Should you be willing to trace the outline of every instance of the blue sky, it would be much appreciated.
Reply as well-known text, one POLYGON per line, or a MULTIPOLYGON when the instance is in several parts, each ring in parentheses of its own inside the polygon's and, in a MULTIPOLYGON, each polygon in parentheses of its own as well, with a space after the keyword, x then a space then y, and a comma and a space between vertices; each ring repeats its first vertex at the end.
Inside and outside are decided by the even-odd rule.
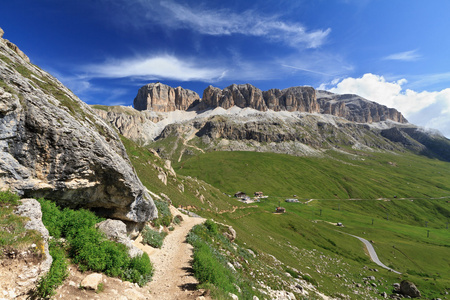
POLYGON ((150 82, 157 81, 194 90, 200 94, 210 84, 222 88, 234 83, 250 83, 263 90, 307 85, 340 93, 355 93, 374 101, 399 109, 411 123, 440 130, 445 136, 450 137, 450 17, 450 1, 444 0, 425 1, 419 0, 327 0, 207 1, 99 0, 0 0, 1 17, 0 26, 4 29, 6 38, 17 44, 30 58, 32 62, 53 74, 88 104, 131 105, 139 87, 150 82))

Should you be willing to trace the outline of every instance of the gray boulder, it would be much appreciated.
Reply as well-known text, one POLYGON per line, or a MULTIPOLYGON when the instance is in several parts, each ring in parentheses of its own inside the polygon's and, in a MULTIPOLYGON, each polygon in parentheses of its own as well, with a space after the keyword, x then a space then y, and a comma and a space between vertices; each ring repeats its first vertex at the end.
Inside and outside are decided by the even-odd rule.
POLYGON ((400 293, 406 296, 410 296, 412 298, 419 298, 421 297, 421 293, 420 292, 413 282, 407 280, 403 280, 400 284, 400 293))
POLYGON ((12 189, 24 197, 44 197, 55 201, 64 206, 89 208, 105 216, 139 223, 149 221, 158 215, 152 199, 138 178, 133 168, 117 133, 92 111, 90 107, 79 99, 55 78, 25 60, 7 41, 0 38, 0 53, 5 59, 0 60, 0 81, 4 84, 0 91, 0 189, 12 189))
POLYGON ((232 226, 228 226, 228 228, 227 232, 223 233, 224 236, 230 240, 230 242, 233 242, 236 238, 236 232, 232 226))
POLYGON ((125 223, 119 220, 108 219, 95 225, 102 232, 110 239, 125 245, 128 249, 128 252, 131 257, 141 256, 143 253, 143 251, 133 245, 132 240, 128 237, 127 232, 127 227, 125 223))
POLYGON ((25 228, 29 230, 35 230, 41 233, 43 239, 44 245, 44 249, 45 259, 40 265, 40 276, 48 272, 51 266, 53 260, 49 252, 48 239, 49 241, 49 233, 47 229, 42 222, 42 213, 40 204, 37 200, 33 199, 22 199, 20 204, 13 213, 27 218, 30 220, 25 224, 25 228))

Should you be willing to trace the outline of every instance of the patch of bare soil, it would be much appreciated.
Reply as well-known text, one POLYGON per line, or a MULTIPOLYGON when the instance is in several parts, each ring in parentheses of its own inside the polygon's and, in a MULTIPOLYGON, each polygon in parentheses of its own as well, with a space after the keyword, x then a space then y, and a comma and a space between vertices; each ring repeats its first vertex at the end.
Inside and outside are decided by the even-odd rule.
MULTIPOLYGON (((33 289, 42 271, 41 268, 41 263, 42 259, 33 254, 31 251, 23 251, 15 255, 5 255, 0 261, 0 300, 7 299, 27 299, 29 290, 33 289)), ((14 254, 19 251, 13 251, 14 254)))

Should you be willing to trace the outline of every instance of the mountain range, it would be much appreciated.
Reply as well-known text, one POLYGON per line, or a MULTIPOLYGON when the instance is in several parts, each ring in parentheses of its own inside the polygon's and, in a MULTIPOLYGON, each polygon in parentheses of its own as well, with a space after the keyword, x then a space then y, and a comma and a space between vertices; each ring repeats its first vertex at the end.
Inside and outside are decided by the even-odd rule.
POLYGON ((436 131, 424 129, 409 123, 399 111, 352 94, 340 95, 307 87, 293 87, 281 90, 273 89, 264 92, 249 84, 232 85, 222 90, 209 85, 204 91, 202 99, 196 92, 179 87, 174 88, 158 82, 148 84, 140 88, 134 101, 134 108, 121 106, 111 107, 97 105, 93 106, 98 115, 118 129, 121 134, 143 145, 151 144, 163 157, 177 160, 182 158, 182 153, 189 153, 218 150, 231 151, 250 151, 284 153, 294 155, 321 155, 324 149, 351 149, 412 151, 416 153, 448 161, 450 160, 450 141, 436 131))

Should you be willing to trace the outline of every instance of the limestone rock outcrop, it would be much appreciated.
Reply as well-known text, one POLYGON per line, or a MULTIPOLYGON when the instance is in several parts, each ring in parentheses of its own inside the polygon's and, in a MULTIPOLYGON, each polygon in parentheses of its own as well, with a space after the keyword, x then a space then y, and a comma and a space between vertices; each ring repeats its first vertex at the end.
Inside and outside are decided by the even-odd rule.
POLYGON ((249 84, 242 84, 238 85, 234 84, 222 90, 218 88, 212 86, 208 86, 204 91, 203 95, 202 102, 204 108, 210 108, 221 107, 225 109, 231 108, 232 106, 236 106, 241 108, 245 108, 247 107, 256 109, 262 111, 266 111, 267 107, 264 101, 263 95, 261 90, 249 84))
POLYGON ((0 38, 0 189, 11 189, 26 197, 45 197, 66 206, 91 208, 106 216, 139 223, 147 221, 157 216, 157 211, 152 199, 138 178, 133 168, 117 133, 98 116, 84 103, 52 76, 30 63, 9 46, 7 41, 0 38))
POLYGON ((151 83, 144 86, 139 89, 137 95, 134 100, 134 108, 141 111, 144 110, 148 110, 158 112, 168 112, 178 110, 188 110, 192 105, 200 100, 199 96, 196 92, 179 87, 173 88, 167 85, 158 82, 156 83, 151 83))
POLYGON ((39 232, 43 239, 45 260, 41 262, 39 269, 40 270, 39 274, 41 275, 48 272, 52 264, 53 260, 49 252, 48 239, 49 241, 49 233, 47 229, 44 225, 42 221, 42 213, 40 204, 37 200, 33 199, 22 199, 20 204, 13 213, 28 218, 29 220, 25 225, 26 230, 35 230, 39 232))
POLYGON ((118 242, 126 246, 128 250, 128 254, 132 257, 141 256, 143 253, 143 251, 133 245, 131 238, 127 235, 127 227, 125 223, 119 220, 114 220, 108 219, 96 224, 96 227, 107 236, 110 240, 118 242))
POLYGON ((153 141, 159 133, 156 123, 161 120, 160 116, 154 112, 150 111, 139 111, 131 107, 117 106, 109 106, 93 105, 92 107, 99 116, 108 123, 119 130, 119 133, 141 145, 147 144, 153 141))
POLYGON ((311 87, 291 87, 283 90, 275 89, 268 90, 263 93, 266 104, 269 109, 276 111, 295 111, 312 113, 316 113, 320 110, 319 106, 317 102, 315 89, 311 87))
POLYGON ((370 123, 390 120, 399 123, 406 123, 408 122, 400 112, 393 108, 389 108, 385 106, 363 98, 357 95, 348 94, 340 95, 322 91, 318 91, 318 102, 320 106, 320 113, 325 114, 329 114, 347 119, 347 120, 362 123, 370 123))
POLYGON ((263 92, 259 89, 249 84, 242 84, 238 85, 234 84, 222 90, 212 86, 208 86, 204 91, 202 100, 200 103, 200 109, 220 107, 227 109, 236 106, 242 108, 252 108, 261 111, 266 111, 269 109, 276 111, 293 111, 308 112, 312 113, 319 112, 319 106, 316 100, 315 91, 312 87, 293 87, 281 90, 277 89, 273 89, 263 92))

